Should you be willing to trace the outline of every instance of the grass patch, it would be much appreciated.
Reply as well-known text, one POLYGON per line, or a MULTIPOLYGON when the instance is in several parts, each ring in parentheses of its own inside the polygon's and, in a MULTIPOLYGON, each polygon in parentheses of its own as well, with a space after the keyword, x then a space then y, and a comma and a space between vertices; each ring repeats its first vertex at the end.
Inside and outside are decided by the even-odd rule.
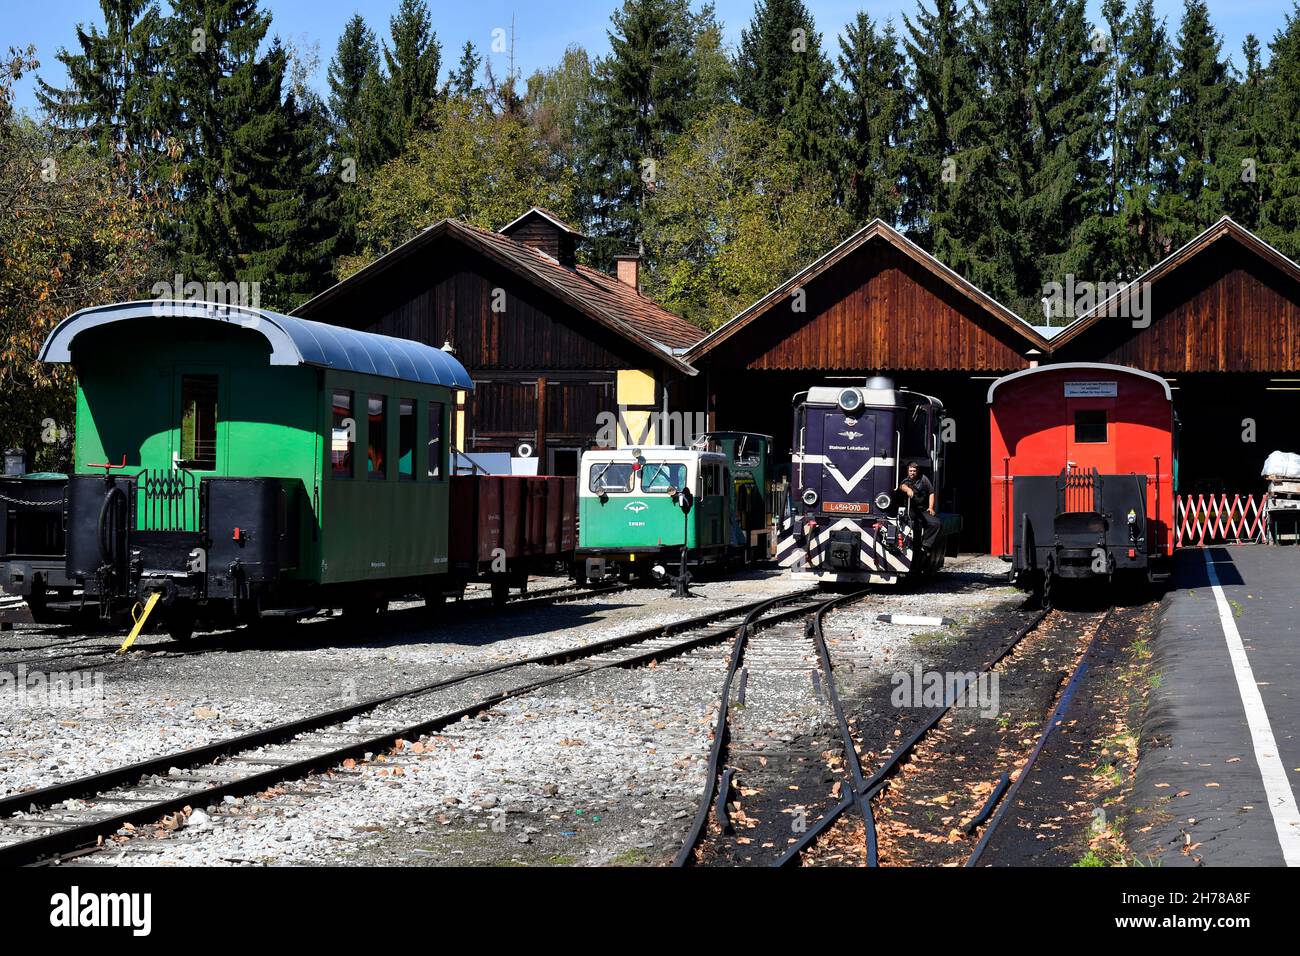
POLYGON ((649 856, 645 851, 639 848, 632 848, 619 853, 610 860, 610 865, 615 866, 637 866, 644 865, 649 862, 649 856))

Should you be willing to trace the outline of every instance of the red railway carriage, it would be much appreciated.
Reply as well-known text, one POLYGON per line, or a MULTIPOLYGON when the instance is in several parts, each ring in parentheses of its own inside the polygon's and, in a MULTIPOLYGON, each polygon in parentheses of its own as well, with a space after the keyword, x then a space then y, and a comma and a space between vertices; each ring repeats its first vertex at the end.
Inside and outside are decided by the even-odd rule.
POLYGON ((1050 590, 1053 578, 1110 577, 1117 573, 1144 573, 1151 579, 1162 573, 1173 550, 1175 491, 1176 422, 1169 385, 1157 375, 1123 366, 1088 363, 1066 363, 1027 369, 996 380, 989 389, 991 445, 992 552, 1011 562, 1011 580, 1022 588, 1050 590))

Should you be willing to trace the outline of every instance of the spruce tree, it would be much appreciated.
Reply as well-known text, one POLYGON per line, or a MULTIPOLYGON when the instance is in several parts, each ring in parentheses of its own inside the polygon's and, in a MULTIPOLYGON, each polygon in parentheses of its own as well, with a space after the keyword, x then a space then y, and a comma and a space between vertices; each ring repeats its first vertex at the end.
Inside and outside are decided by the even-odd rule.
POLYGON ((1116 152, 1112 175, 1118 204, 1111 226, 1110 257, 1120 278, 1134 278, 1168 252, 1168 239, 1163 225, 1161 195, 1175 185, 1169 174, 1170 132, 1169 127, 1172 96, 1173 53, 1163 20, 1155 18, 1153 0, 1139 0, 1116 39, 1117 71, 1120 78, 1115 143, 1116 152))
POLYGON ((426 0, 402 0, 398 12, 390 21, 392 47, 385 43, 383 49, 393 107, 396 112, 395 123, 398 151, 402 149, 414 130, 421 126, 438 100, 438 77, 441 64, 441 46, 431 24, 431 19, 426 0))
POLYGON ((864 223, 876 217, 898 226, 903 206, 902 182, 905 154, 902 140, 911 109, 911 96, 906 67, 892 23, 880 32, 865 11, 859 13, 840 39, 841 52, 838 60, 841 82, 836 88, 838 160, 838 194, 854 222, 864 223))
POLYGON ((367 26, 360 14, 353 16, 346 25, 337 45, 336 52, 328 68, 329 107, 335 124, 335 136, 341 148, 356 156, 362 151, 362 133, 368 124, 363 111, 363 98, 367 76, 379 66, 379 54, 375 35, 367 26))
POLYGON ((1270 122, 1265 112, 1265 72, 1262 64, 1260 43, 1253 34, 1248 34, 1243 43, 1243 71, 1240 82, 1235 83, 1229 107, 1230 121, 1226 130, 1221 154, 1218 158, 1216 174, 1222 193, 1222 210, 1241 225, 1253 231, 1259 228, 1264 197, 1263 190, 1270 182, 1263 168, 1271 151, 1270 122))
POLYGON ((1104 244, 1105 168, 1101 158, 1105 109, 1104 62, 1086 19, 1083 0, 989 0, 979 33, 988 96, 984 103, 995 164, 984 206, 987 227, 973 240, 972 280, 1029 318, 1041 315, 1044 282, 1061 280, 1067 272, 1093 277, 1097 246, 1104 244))
POLYGON ((803 0, 758 0, 748 29, 743 30, 735 66, 737 95, 740 103, 770 125, 789 133, 789 149, 808 171, 819 171, 833 149, 834 109, 831 87, 834 69, 822 50, 822 38, 803 0))
POLYGON ((915 104, 904 130, 905 194, 902 219, 915 239, 944 262, 966 276, 972 271, 971 244, 978 232, 988 224, 982 220, 983 194, 992 172, 988 120, 983 109, 975 37, 977 23, 970 10, 961 0, 933 0, 933 10, 920 4, 914 18, 904 17, 905 31, 903 41, 910 62, 915 104))
POLYGON ((1270 137, 1272 144, 1267 163, 1261 168, 1260 175, 1267 178, 1260 218, 1260 232, 1263 238, 1292 258, 1300 258, 1300 2, 1287 17, 1270 44, 1270 59, 1267 76, 1267 115, 1270 119, 1270 137))
POLYGON ((119 181, 128 181, 134 191, 154 192, 159 186, 159 172, 149 167, 162 145, 154 138, 160 122, 156 98, 159 69, 157 50, 163 25, 157 0, 99 0, 105 28, 76 26, 77 53, 62 47, 55 56, 68 72, 68 84, 59 89, 38 78, 37 100, 63 132, 73 138, 87 140, 98 157, 116 160, 119 181))
POLYGON ((697 99, 696 22, 685 0, 626 0, 611 17, 610 54, 597 61, 593 73, 589 102, 581 118, 586 133, 583 193, 592 218, 587 227, 594 238, 592 253, 597 264, 606 264, 614 254, 641 248, 642 208, 646 196, 658 187, 658 169, 671 138, 683 131, 702 105, 697 99))
POLYGON ((261 257, 271 231, 261 226, 269 208, 280 210, 284 189, 277 181, 277 139, 281 135, 279 111, 286 65, 284 52, 277 45, 261 56, 258 52, 270 25, 270 16, 259 9, 256 0, 173 0, 173 15, 167 23, 167 79, 163 103, 178 138, 180 211, 175 238, 177 268, 190 280, 231 281, 264 272, 261 257))
POLYGON ((1186 0, 1176 46, 1170 130, 1171 147, 1167 169, 1168 184, 1162 198, 1166 230, 1173 246, 1180 245, 1216 221, 1223 213, 1223 191, 1216 166, 1220 163, 1234 95, 1227 64, 1221 56, 1221 40, 1211 24, 1205 0, 1186 0))
POLYGON ((482 63, 482 59, 472 42, 467 40, 463 48, 458 65, 449 78, 449 87, 451 91, 459 95, 466 96, 472 94, 478 87, 478 74, 482 63))

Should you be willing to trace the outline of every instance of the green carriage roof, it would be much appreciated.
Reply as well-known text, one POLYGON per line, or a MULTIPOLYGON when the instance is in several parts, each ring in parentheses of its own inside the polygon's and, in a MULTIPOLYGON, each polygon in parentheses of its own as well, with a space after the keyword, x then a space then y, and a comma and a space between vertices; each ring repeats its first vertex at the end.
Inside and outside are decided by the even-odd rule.
POLYGON ((475 386, 462 364, 447 352, 415 341, 348 329, 264 310, 199 301, 148 300, 86 308, 61 321, 45 341, 39 357, 44 363, 70 364, 72 343, 80 333, 96 327, 138 319, 204 320, 223 323, 259 332, 271 346, 270 365, 306 365, 351 371, 405 381, 469 390, 475 386))

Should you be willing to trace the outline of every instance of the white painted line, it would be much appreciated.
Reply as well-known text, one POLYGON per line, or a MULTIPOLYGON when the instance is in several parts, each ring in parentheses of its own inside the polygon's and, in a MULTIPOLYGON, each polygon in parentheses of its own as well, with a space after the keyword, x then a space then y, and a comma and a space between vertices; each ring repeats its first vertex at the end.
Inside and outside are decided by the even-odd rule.
POLYGON ((1248 724, 1256 757, 1277 834, 1287 866, 1300 866, 1300 813, 1284 766, 1281 761, 1273 732, 1231 609, 1225 596, 1207 547, 1203 552, 1207 571, 1248 724))
POLYGON ((876 617, 879 622, 899 625, 918 626, 945 626, 955 624, 955 620, 947 617, 923 616, 900 614, 881 614, 876 617))

